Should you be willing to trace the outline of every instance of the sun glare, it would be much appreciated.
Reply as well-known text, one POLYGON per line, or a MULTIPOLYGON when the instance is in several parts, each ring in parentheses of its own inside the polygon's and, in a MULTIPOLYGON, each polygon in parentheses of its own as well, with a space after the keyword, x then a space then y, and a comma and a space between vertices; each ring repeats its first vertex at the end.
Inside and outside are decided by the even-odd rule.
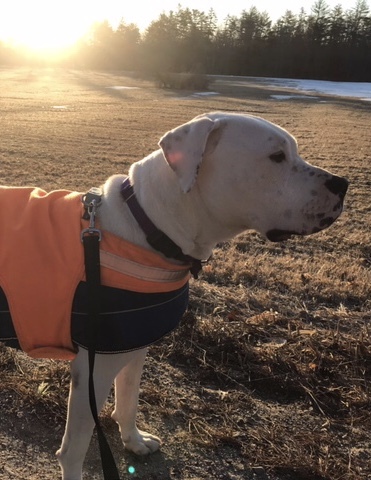
MULTIPOLYGON (((81 38, 87 34, 94 23, 106 20, 116 29, 122 19, 127 23, 135 23, 140 30, 145 30, 152 20, 159 16, 159 8, 156 2, 148 3, 148 0, 138 0, 132 3, 121 0, 105 0, 101 3, 90 0, 11 0, 7 2, 0 0, 0 42, 4 41, 16 47, 23 47, 45 57, 51 58, 72 46, 81 38)), ((172 0, 162 0, 161 9, 170 9, 174 6, 172 0)))
POLYGON ((53 2, 49 0, 15 0, 8 2, 6 7, 0 7, 0 31, 1 39, 14 45, 24 47, 42 54, 52 54, 72 46, 80 38, 85 34, 94 20, 88 8, 84 9, 83 4, 67 0, 59 2, 53 2))

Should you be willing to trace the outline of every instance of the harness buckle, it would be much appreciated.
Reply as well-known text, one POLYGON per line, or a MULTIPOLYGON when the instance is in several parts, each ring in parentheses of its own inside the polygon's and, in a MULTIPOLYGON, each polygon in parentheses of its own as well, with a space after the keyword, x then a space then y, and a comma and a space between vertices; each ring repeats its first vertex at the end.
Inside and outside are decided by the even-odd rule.
POLYGON ((92 187, 87 193, 82 196, 82 202, 84 206, 84 214, 82 218, 85 220, 89 220, 91 215, 90 214, 90 210, 92 206, 94 200, 95 202, 96 207, 99 207, 102 201, 102 198, 103 194, 101 189, 96 187, 92 187))
POLYGON ((98 240, 101 241, 102 235, 101 231, 95 227, 95 221, 97 209, 101 205, 102 201, 102 192, 100 188, 93 187, 86 194, 82 196, 82 202, 84 206, 84 213, 82 218, 89 221, 89 227, 82 230, 81 235, 81 241, 83 242, 84 237, 87 235, 91 236, 94 235, 98 236, 98 240))

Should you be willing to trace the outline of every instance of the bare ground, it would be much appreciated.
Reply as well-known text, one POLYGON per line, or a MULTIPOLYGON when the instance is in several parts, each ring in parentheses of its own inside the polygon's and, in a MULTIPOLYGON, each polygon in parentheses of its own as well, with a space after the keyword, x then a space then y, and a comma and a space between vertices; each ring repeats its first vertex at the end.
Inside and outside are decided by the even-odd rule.
MULTIPOLYGON (((369 103, 328 97, 275 101, 269 95, 280 92, 256 81, 230 82, 218 77, 210 88, 221 96, 190 98, 191 92, 162 91, 149 81, 115 73, 66 71, 57 69, 0 69, 0 168, 3 185, 36 185, 46 189, 68 188, 82 191, 103 182, 111 174, 125 172, 130 164, 156 149, 158 139, 167 130, 203 112, 214 110, 243 111, 262 116, 283 126, 297 137, 303 158, 351 179, 346 212, 330 230, 308 238, 291 240, 281 245, 271 244, 252 232, 219 247, 200 280, 192 282, 192 301, 180 329, 150 351, 143 380, 139 419, 142 427, 160 435, 165 442, 161 452, 141 460, 123 451, 115 424, 109 417, 113 401, 109 401, 101 417, 124 479, 159 480, 261 479, 280 480, 344 480, 371 479, 370 402, 370 310, 371 251, 370 246, 371 116, 369 103), (136 474, 128 474, 128 466, 135 466, 136 474)), ((59 478, 58 465, 54 455, 63 433, 69 377, 66 362, 32 361, 21 353, 2 347, 0 353, 0 478, 42 480, 59 478)), ((93 439, 87 458, 84 479, 101 479, 97 444, 93 439)))

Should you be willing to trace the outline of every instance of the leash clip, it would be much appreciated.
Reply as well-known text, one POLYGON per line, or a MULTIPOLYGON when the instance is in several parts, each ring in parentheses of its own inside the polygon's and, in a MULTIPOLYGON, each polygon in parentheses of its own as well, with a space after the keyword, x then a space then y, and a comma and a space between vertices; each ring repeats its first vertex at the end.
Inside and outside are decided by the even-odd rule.
POLYGON ((97 209, 101 205, 102 201, 102 193, 101 189, 93 187, 89 191, 89 192, 82 196, 82 202, 84 206, 84 214, 82 218, 89 221, 89 227, 82 230, 81 235, 81 240, 83 243, 83 240, 86 235, 93 236, 98 236, 98 240, 101 241, 102 235, 101 231, 95 227, 95 222, 97 209))

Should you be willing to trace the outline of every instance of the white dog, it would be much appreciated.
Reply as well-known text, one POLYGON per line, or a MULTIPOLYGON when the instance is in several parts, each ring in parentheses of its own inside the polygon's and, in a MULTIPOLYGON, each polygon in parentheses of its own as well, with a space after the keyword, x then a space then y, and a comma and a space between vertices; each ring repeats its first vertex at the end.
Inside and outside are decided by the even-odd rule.
MULTIPOLYGON (((272 241, 281 241, 293 235, 310 235, 331 225, 341 213, 348 184, 347 180, 308 164, 299 156, 296 141, 287 131, 260 118, 242 114, 212 113, 199 116, 164 135, 159 144, 161 148, 130 167, 129 178, 136 199, 152 222, 179 247, 187 259, 207 259, 217 243, 227 240, 248 229, 253 229, 272 241)), ((113 382, 115 382, 115 407, 112 417, 118 423, 125 448, 137 454, 146 455, 160 448, 160 438, 137 429, 136 418, 140 380, 147 349, 143 347, 129 352, 110 354, 97 354, 94 375, 98 409, 102 408, 113 382)), ((66 428, 61 447, 57 454, 62 471, 63 480, 81 480, 83 463, 94 426, 88 399, 88 356, 85 348, 80 348, 71 365, 72 377, 66 428)), ((103 187, 103 199, 98 211, 99 225, 103 232, 109 232, 155 253, 154 248, 148 244, 146 236, 120 192, 125 176, 118 175, 109 178, 103 187)))

